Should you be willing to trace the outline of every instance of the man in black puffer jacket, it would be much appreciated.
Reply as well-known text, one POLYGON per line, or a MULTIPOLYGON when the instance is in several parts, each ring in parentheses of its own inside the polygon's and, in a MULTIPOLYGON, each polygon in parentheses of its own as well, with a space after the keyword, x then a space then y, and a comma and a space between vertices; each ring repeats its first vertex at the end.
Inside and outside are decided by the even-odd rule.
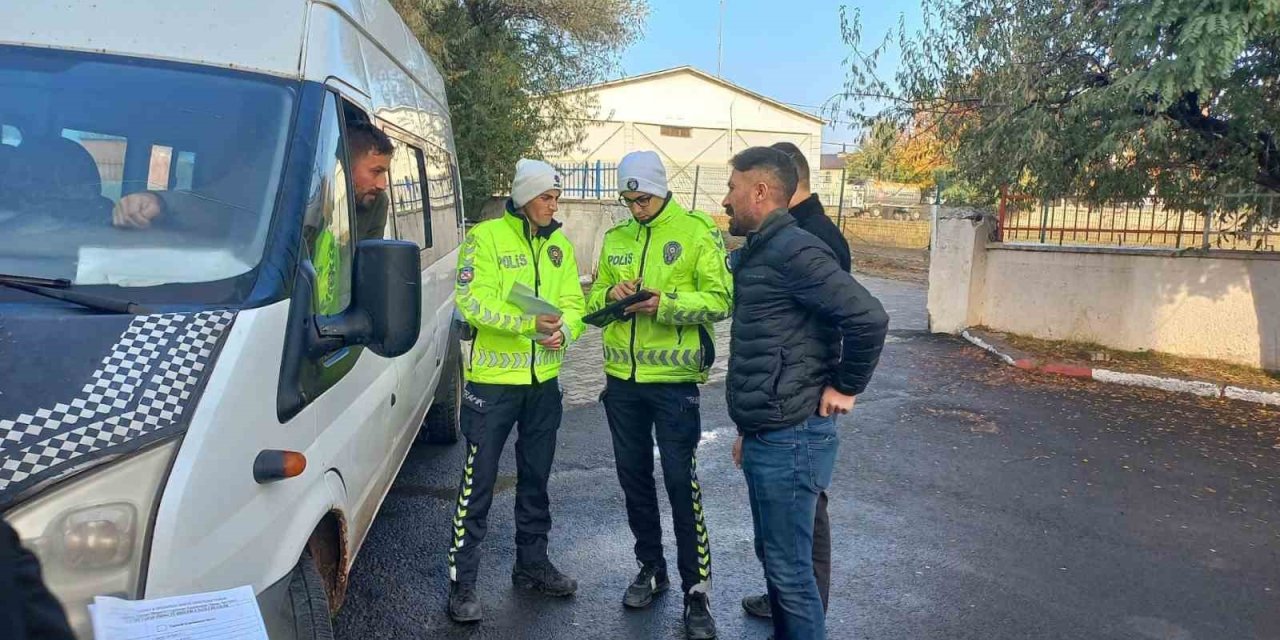
POLYGON ((731 218, 730 232, 748 238, 734 264, 735 299, 727 390, 729 411, 740 432, 733 454, 746 476, 754 521, 756 551, 765 569, 776 640, 825 639, 825 618, 812 563, 813 524, 818 496, 830 483, 838 446, 835 416, 850 412, 856 398, 866 387, 877 364, 887 331, 888 317, 881 304, 838 265, 832 252, 821 240, 800 229, 786 209, 798 185, 795 166, 787 155, 772 148, 754 147, 734 156, 728 194, 723 203, 731 218))
MULTIPOLYGON (((809 164, 800 149, 792 143, 783 141, 774 144, 770 147, 782 152, 794 162, 797 174, 797 189, 789 204, 789 211, 799 227, 823 241, 832 251, 842 271, 850 271, 852 266, 849 246, 838 227, 829 219, 817 193, 811 192, 811 178, 809 164)), ((824 609, 828 608, 831 575, 831 526, 828 511, 828 496, 826 490, 818 494, 813 533, 813 567, 824 609)), ((743 608, 751 615, 766 618, 771 617, 769 597, 767 593, 761 595, 745 596, 742 601, 743 608)))

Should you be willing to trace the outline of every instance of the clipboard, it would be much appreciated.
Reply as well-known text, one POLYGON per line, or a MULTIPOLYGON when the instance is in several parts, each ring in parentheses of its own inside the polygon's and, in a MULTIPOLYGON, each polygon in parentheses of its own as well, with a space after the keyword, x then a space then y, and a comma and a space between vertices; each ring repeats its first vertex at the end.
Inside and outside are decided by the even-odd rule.
POLYGON ((627 314, 624 310, 634 304, 648 300, 656 295, 653 291, 642 290, 610 304, 600 310, 585 316, 582 320, 588 324, 603 328, 614 322, 629 319, 633 314, 627 314))

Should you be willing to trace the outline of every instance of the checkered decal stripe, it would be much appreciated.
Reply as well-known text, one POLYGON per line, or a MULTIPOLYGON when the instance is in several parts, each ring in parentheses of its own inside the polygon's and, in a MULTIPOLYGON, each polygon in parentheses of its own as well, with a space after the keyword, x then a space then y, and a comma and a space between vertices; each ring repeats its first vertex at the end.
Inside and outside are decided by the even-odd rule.
POLYGON ((87 461, 86 457, 106 453, 135 439, 178 426, 211 362, 212 356, 220 340, 234 318, 234 312, 216 311, 193 314, 161 314, 135 317, 111 351, 76 396, 63 403, 12 418, 0 417, 0 494, 20 490, 31 483, 87 461))

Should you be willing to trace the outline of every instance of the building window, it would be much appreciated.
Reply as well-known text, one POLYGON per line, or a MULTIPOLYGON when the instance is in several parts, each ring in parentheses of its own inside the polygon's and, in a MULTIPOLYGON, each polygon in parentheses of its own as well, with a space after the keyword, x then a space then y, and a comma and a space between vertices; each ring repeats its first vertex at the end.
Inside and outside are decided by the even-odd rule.
POLYGON ((668 137, 691 138, 692 135, 691 128, 687 127, 683 127, 661 126, 659 135, 668 137))

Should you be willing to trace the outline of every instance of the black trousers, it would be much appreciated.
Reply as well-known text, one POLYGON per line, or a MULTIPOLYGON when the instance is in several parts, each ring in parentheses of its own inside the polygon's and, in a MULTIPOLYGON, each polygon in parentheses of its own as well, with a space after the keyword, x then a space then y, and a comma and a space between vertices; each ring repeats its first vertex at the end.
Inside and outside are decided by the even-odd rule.
POLYGON ((683 591, 688 593, 696 587, 709 592, 711 575, 710 545, 701 503, 701 488, 697 476, 696 450, 701 437, 698 387, 693 383, 636 383, 607 376, 607 384, 603 400, 612 437, 618 478, 624 493, 629 525, 635 538, 635 556, 640 563, 665 566, 660 515, 654 476, 654 445, 656 440, 675 530, 678 565, 683 591))
POLYGON ((532 385, 500 385, 468 383, 464 391, 461 429, 466 440, 467 452, 452 527, 452 543, 448 557, 450 580, 465 584, 475 584, 480 558, 480 547, 486 535, 488 511, 491 505, 502 452, 514 425, 518 433, 516 445, 517 474, 515 504, 517 564, 536 562, 547 558, 547 536, 551 526, 547 488, 562 414, 562 397, 558 379, 532 385))

